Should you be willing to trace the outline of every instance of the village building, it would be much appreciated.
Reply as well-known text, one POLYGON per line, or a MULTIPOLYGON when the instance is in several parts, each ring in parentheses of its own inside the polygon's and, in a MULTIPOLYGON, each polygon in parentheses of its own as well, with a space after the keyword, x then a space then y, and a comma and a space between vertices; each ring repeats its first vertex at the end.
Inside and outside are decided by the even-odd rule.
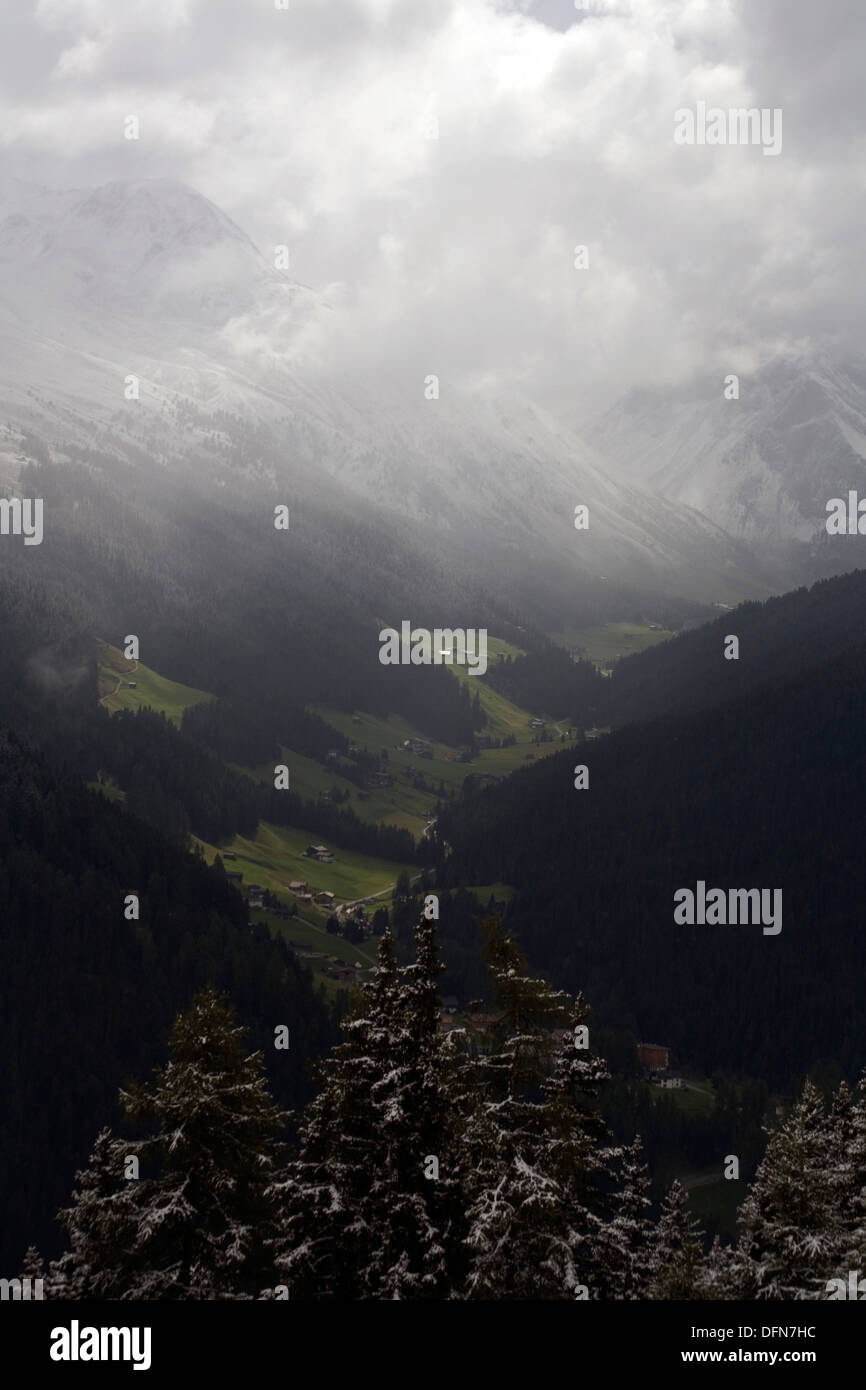
POLYGON ((645 1043, 637 1043, 637 1056, 639 1065, 652 1072, 668 1070, 669 1062, 669 1048, 664 1046, 645 1043))
POLYGON ((413 737, 403 741, 402 747, 406 751, 410 751, 420 756, 425 756, 432 757, 431 745, 428 740, 420 738, 413 737))

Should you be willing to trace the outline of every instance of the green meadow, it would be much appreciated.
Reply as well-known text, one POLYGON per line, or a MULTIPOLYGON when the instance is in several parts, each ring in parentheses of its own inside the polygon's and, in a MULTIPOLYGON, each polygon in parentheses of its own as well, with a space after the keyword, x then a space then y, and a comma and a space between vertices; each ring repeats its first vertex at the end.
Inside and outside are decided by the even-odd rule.
MULTIPOLYGON (((305 857, 303 852, 308 844, 323 841, 319 834, 294 827, 277 826, 261 822, 253 838, 237 836, 225 846, 217 847, 199 840, 206 861, 211 864, 216 854, 228 850, 236 855, 236 861, 223 861, 227 872, 242 872, 244 888, 254 883, 276 894, 290 898, 289 883, 294 880, 307 881, 312 892, 331 891, 339 901, 348 901, 383 893, 390 889, 403 869, 412 867, 395 862, 377 859, 331 845, 335 858, 333 863, 321 863, 305 857)), ((302 908, 307 916, 321 916, 317 908, 310 912, 312 905, 304 903, 302 908)))
POLYGON ((111 713, 121 709, 134 710, 147 707, 163 714, 179 727, 183 711, 188 707, 214 698, 211 694, 167 679, 142 663, 127 660, 119 649, 100 640, 98 655, 98 675, 100 700, 111 713), (130 682, 134 682, 135 688, 130 688, 130 682))
POLYGON ((674 633, 665 629, 655 630, 646 623, 616 622, 603 625, 548 634, 552 639, 570 651, 583 655, 604 671, 608 671, 611 665, 622 656, 647 649, 673 637, 674 633))

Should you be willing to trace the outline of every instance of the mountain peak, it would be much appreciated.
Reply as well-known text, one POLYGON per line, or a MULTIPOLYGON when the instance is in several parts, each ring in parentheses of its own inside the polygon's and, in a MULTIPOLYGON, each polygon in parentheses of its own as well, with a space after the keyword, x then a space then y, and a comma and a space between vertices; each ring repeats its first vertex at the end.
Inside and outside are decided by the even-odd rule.
POLYGON ((74 209, 76 219, 101 222, 110 234, 132 235, 135 241, 148 240, 152 249, 157 242, 162 249, 207 247, 228 241, 243 246, 256 256, 254 246, 236 224, 211 201, 186 184, 170 179, 113 180, 83 194, 74 209))

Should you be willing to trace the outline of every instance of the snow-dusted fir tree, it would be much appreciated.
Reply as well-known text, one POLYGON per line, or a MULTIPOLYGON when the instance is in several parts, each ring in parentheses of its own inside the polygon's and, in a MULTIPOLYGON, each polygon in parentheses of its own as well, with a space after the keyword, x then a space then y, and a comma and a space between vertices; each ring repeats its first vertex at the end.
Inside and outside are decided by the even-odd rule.
POLYGON ((593 1262, 592 1246, 599 1223, 610 1216, 610 1192, 613 1175, 613 1161, 619 1151, 611 1147, 611 1136, 600 1112, 599 1094, 610 1076, 605 1063, 589 1046, 589 1007, 579 994, 570 1010, 569 1029, 562 1033, 549 1076, 542 1082, 541 1091, 549 1105, 545 1121, 545 1170, 558 1181, 566 1213, 578 1282, 590 1298, 599 1296, 593 1286, 593 1262))
POLYGON ((319 1068, 320 1091, 302 1118, 299 1154, 273 1188, 282 1211, 277 1251, 278 1277, 292 1298, 396 1299, 448 1297, 460 1248, 461 1193, 455 1140, 464 1106, 458 1095, 459 1064, 452 1042, 440 1033, 439 966, 433 923, 422 919, 416 930, 416 964, 398 969, 390 933, 381 937, 379 965, 356 1013, 342 1025, 346 1039, 319 1068))
POLYGON ((138 1228, 142 1217, 142 1184, 124 1179, 128 1156, 137 1155, 138 1145, 124 1144, 105 1127, 97 1137, 86 1168, 76 1172, 71 1206, 61 1211, 58 1218, 68 1234, 70 1248, 61 1258, 49 1265, 44 1284, 45 1296, 52 1299, 72 1299, 111 1300, 129 1297, 147 1273, 147 1263, 136 1249, 138 1228))
MULTIPOLYGON (((835 1097, 833 1111, 839 1115, 839 1125, 843 1146, 837 1164, 840 1180, 841 1224, 844 1232, 833 1276, 847 1283, 850 1272, 856 1273, 857 1281, 866 1279, 866 1071, 861 1078, 853 1098, 844 1083, 835 1097)), ((830 1296, 826 1291, 821 1297, 830 1296)))
POLYGON ((675 1180, 664 1202, 659 1220, 652 1237, 649 1255, 649 1297, 658 1300, 687 1300, 695 1298, 703 1252, 697 1222, 689 1213, 687 1192, 679 1182, 675 1180))
POLYGON ((607 1300, 633 1300, 647 1298, 651 1274, 651 1246, 653 1227, 648 1215, 650 1206, 649 1192, 650 1182, 643 1156, 641 1139, 637 1136, 633 1143, 610 1154, 618 1172, 618 1184, 612 1199, 612 1218, 596 1224, 592 1245, 594 1267, 592 1276, 598 1297, 607 1300))
POLYGON ((120 1095, 127 1116, 152 1132, 130 1143, 115 1139, 106 1130, 98 1137, 89 1166, 81 1175, 72 1207, 62 1215, 71 1237, 71 1251, 51 1268, 51 1296, 57 1296, 55 1285, 75 1297, 142 1299, 228 1299, 254 1296, 273 1279, 268 1250, 272 1212, 266 1193, 281 1151, 279 1139, 287 1117, 271 1103, 260 1054, 247 1054, 231 1008, 212 991, 206 989, 174 1024, 168 1064, 157 1072, 154 1085, 136 1085, 120 1095), (139 1177, 130 1174, 129 1158, 137 1159, 139 1177))
POLYGON ((697 1299, 710 1301, 731 1300, 739 1298, 739 1285, 734 1268, 736 1252, 730 1245, 722 1245, 718 1234, 714 1239, 711 1247, 701 1261, 696 1272, 693 1296, 697 1299))
POLYGON ((378 1112, 373 1090, 387 1070, 401 1024, 399 1002, 399 975, 392 937, 386 932, 379 943, 379 962, 372 982, 363 986, 361 1006, 341 1024, 345 1039, 318 1067, 319 1092, 305 1110, 301 1119, 299 1155, 274 1182, 271 1193, 279 1209, 275 1259, 278 1283, 292 1299, 354 1299, 363 1296, 362 1271, 368 1267, 379 1235, 367 1200, 380 1154, 377 1135, 378 1112))
POLYGON ((839 1164, 845 1143, 834 1114, 827 1116, 822 1098, 815 1086, 807 1080, 802 1095, 780 1127, 769 1134, 767 1149, 739 1213, 741 1233, 733 1264, 739 1297, 763 1299, 797 1299, 823 1297, 827 1279, 835 1273, 845 1239, 839 1203, 839 1164))
POLYGON ((497 1012, 488 1045, 491 1050, 478 1058, 476 1069, 480 1103, 469 1118, 463 1137, 463 1171, 472 1174, 466 1243, 470 1256, 464 1296, 475 1299, 563 1299, 571 1297, 578 1282, 566 1189, 558 1174, 567 1166, 563 1155, 551 1164, 550 1137, 561 1101, 549 1099, 539 1091, 551 1068, 558 1036, 569 1017, 569 997, 529 974, 521 948, 492 920, 487 926, 486 955, 497 1012))
POLYGON ((44 1270, 43 1261, 37 1248, 31 1244, 26 1251, 22 1262, 21 1275, 22 1279, 29 1278, 32 1284, 36 1279, 44 1278, 44 1270))
POLYGON ((381 1299, 446 1298, 461 1275, 463 1223, 463 1177, 459 1165, 458 1137, 468 1108, 462 1084, 465 1074, 453 1036, 440 1032, 441 1003, 438 982, 441 971, 434 922, 422 918, 415 928, 415 963, 400 969, 399 1019, 387 1072, 374 1085, 373 1096, 379 1115, 377 1130, 381 1156, 374 1169, 369 1202, 381 1212, 376 1222, 379 1237, 363 1279, 370 1296, 381 1299))

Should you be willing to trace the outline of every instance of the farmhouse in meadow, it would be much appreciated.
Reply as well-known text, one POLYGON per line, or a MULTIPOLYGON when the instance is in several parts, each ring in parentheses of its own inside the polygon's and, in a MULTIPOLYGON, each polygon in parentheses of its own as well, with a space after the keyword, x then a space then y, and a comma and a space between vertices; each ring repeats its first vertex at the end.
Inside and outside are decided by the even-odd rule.
POLYGON ((402 748, 406 751, 410 751, 420 756, 432 756, 431 746, 428 740, 421 738, 412 737, 403 741, 402 748))

